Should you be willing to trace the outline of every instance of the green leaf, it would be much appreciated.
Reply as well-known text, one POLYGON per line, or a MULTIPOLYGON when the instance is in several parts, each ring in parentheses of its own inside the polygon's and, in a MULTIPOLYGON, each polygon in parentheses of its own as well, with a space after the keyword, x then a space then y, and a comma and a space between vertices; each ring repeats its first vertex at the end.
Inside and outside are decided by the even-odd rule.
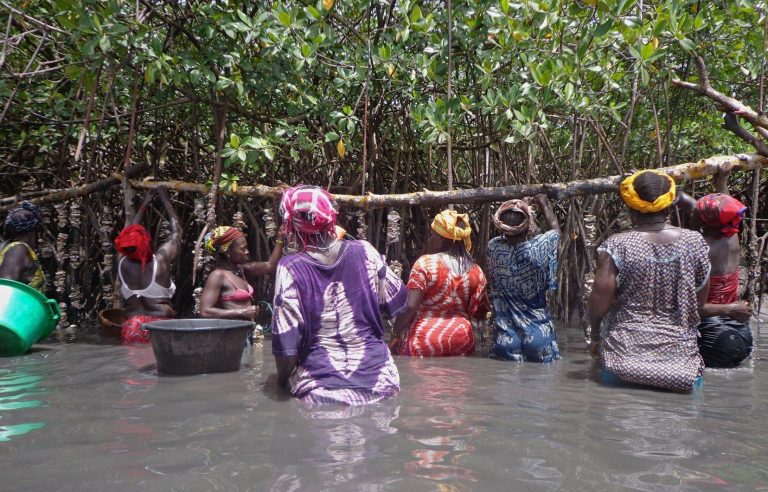
POLYGON ((641 81, 643 86, 647 86, 649 83, 649 75, 648 71, 645 69, 646 68, 641 66, 640 69, 641 81))
POLYGON ((265 148, 264 150, 264 154, 270 161, 274 160, 275 154, 274 150, 271 148, 265 148))
POLYGON ((411 11, 409 18, 411 23, 417 23, 422 17, 422 12, 419 6, 417 4, 411 11))
POLYGON ((252 26, 252 22, 250 18, 243 12, 239 10, 236 11, 236 12, 241 21, 248 26, 252 26))
POLYGON ((613 19, 609 19, 595 27, 593 34, 593 36, 597 38, 601 37, 607 33, 613 25, 613 19))
POLYGON ((500 4, 502 11, 506 14, 508 14, 509 8, 509 0, 501 0, 500 4))
POLYGON ((320 12, 316 8, 312 6, 308 6, 306 9, 307 13, 312 17, 317 20, 321 18, 322 16, 320 12))
POLYGON ((325 142, 330 142, 335 141, 339 139, 339 135, 335 132, 331 131, 332 132, 327 132, 325 135, 325 142))
POLYGON ((235 149, 239 148, 240 146, 241 141, 238 135, 233 133, 230 137, 230 146, 235 149))
POLYGON ((678 40, 680 44, 686 52, 693 53, 695 50, 695 45, 693 41, 688 38, 684 37, 683 38, 678 40))
POLYGON ((99 42, 99 46, 101 50, 105 53, 109 51, 111 47, 111 42, 108 36, 104 35, 106 36, 102 36, 99 42))
POLYGON ((129 30, 128 26, 124 24, 117 23, 112 25, 108 31, 112 34, 122 34, 128 32, 129 30))
POLYGON ((654 52, 654 48, 652 44, 648 42, 648 44, 643 45, 640 52, 640 58, 644 61, 649 59, 653 53, 654 52))
POLYGON ((154 84, 156 74, 155 69, 153 65, 149 65, 146 69, 144 73, 144 79, 145 83, 150 84, 148 85, 154 84))
POLYGON ((292 17, 290 13, 290 12, 287 11, 283 9, 281 9, 278 13, 278 21, 285 27, 291 27, 293 23, 292 17))

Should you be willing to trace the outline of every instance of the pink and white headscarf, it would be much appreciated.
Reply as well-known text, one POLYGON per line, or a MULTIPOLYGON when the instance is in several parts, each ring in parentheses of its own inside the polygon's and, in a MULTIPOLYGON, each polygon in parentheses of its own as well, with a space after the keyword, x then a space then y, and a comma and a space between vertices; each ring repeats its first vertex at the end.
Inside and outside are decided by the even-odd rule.
POLYGON ((321 187, 305 185, 300 185, 283 191, 280 207, 280 213, 289 235, 293 229, 305 240, 309 236, 325 232, 334 233, 338 213, 336 204, 331 194, 321 187))

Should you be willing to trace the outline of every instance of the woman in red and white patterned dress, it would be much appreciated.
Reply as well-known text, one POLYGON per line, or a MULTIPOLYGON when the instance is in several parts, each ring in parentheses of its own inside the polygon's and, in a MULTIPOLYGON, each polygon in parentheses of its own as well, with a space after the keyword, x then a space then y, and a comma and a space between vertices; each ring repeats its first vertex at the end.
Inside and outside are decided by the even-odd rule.
POLYGON ((427 247, 429 253, 419 258, 412 268, 408 284, 407 310, 397 318, 393 327, 394 339, 390 346, 395 354, 415 356, 449 356, 470 355, 474 353, 475 343, 470 318, 483 316, 487 311, 486 288, 487 283, 485 275, 469 254, 471 230, 467 215, 459 214, 452 210, 446 210, 437 215, 432 224, 432 231, 427 247), (458 221, 463 221, 464 227, 459 226, 458 221))

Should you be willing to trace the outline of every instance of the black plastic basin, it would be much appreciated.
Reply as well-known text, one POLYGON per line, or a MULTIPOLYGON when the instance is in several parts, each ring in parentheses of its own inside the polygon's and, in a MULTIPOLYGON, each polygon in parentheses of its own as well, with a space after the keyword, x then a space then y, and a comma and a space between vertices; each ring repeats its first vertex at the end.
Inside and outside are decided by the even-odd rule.
POLYGON ((142 326, 151 332, 151 341, 159 373, 171 375, 188 375, 238 371, 247 336, 253 329, 253 323, 246 321, 214 319, 173 319, 146 323, 142 326))

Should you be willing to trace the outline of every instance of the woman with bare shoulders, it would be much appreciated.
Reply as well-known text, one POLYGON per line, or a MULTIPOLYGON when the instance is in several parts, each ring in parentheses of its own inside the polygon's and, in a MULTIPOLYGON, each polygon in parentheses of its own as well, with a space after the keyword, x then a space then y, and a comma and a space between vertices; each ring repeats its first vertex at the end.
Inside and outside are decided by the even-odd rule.
POLYGON ((732 169, 733 164, 725 164, 714 177, 716 192, 696 200, 686 194, 683 208, 691 213, 691 227, 701 232, 709 248, 709 257, 712 268, 708 299, 702 310, 702 320, 699 326, 699 347, 706 367, 735 367, 751 354, 753 342, 749 321, 753 311, 747 302, 740 300, 740 269, 741 251, 738 233, 748 208, 737 199, 729 195, 727 181, 732 169))
POLYGON ((284 228, 280 228, 272 254, 266 262, 250 260, 246 237, 238 228, 222 226, 216 228, 205 237, 205 249, 214 254, 217 262, 215 269, 208 275, 201 299, 200 314, 205 317, 231 319, 254 320, 259 312, 253 297, 254 290, 251 284, 260 276, 274 272, 281 256, 284 242, 284 228))
POLYGON ((125 317, 122 327, 122 338, 124 343, 149 343, 149 332, 141 327, 144 323, 175 317, 175 310, 170 303, 176 288, 171 276, 172 267, 177 257, 181 241, 181 231, 178 217, 175 212, 165 189, 160 188, 157 193, 170 220, 171 236, 153 253, 151 237, 147 229, 140 225, 147 207, 153 198, 153 194, 149 192, 130 226, 124 228, 115 240, 115 245, 121 257, 118 263, 118 276, 120 280, 120 290, 125 301, 124 307, 125 317))

